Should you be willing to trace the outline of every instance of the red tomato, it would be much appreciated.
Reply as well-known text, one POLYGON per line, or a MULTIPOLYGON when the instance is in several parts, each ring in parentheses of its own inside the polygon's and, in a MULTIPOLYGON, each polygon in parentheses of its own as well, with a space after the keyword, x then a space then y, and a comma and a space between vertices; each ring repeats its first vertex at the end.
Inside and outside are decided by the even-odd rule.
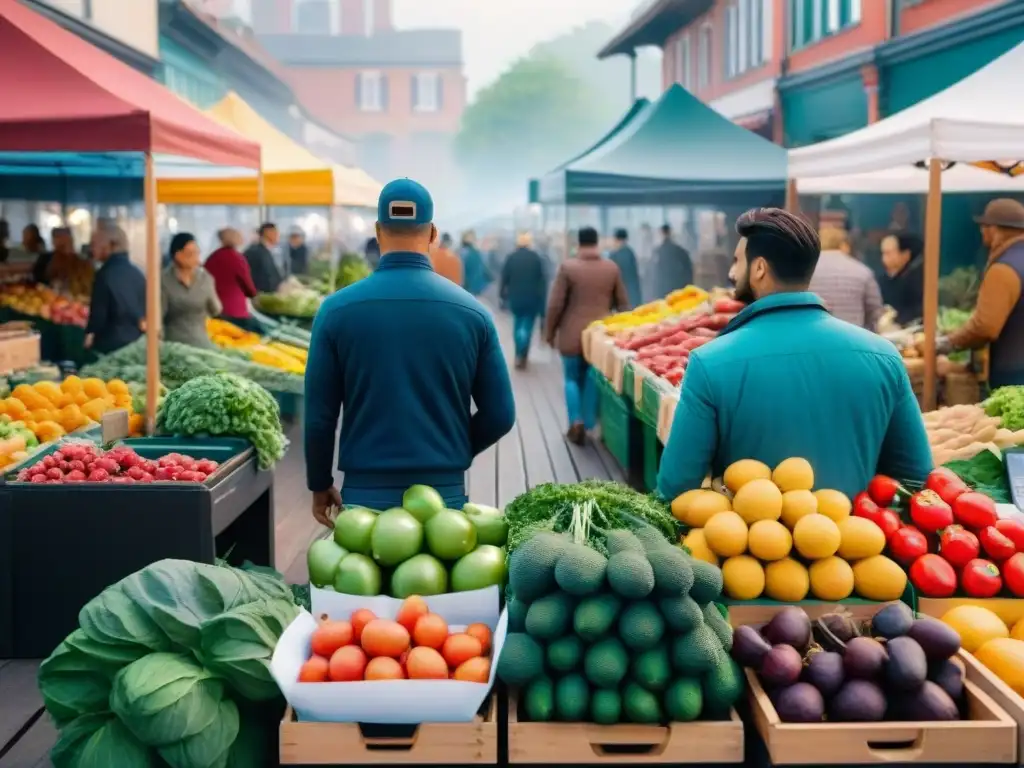
POLYGON ((952 505, 956 498, 970 489, 954 471, 941 467, 932 471, 926 479, 925 488, 933 491, 946 503, 952 505))
POLYGON ((924 534, 916 528, 908 525, 901 528, 888 539, 888 546, 893 557, 903 564, 910 564, 919 557, 928 553, 928 541, 924 534))
POLYGON ((978 492, 969 491, 959 495, 953 503, 952 511, 957 521, 970 528, 980 529, 990 526, 995 526, 998 519, 995 503, 990 497, 978 492))
POLYGON ((979 556, 980 550, 978 536, 958 525, 951 525, 941 532, 939 554, 955 567, 962 568, 979 556))
POLYGON ((995 596, 1002 588, 1002 581, 998 567, 992 562, 982 559, 975 559, 967 563, 961 577, 962 588, 970 597, 987 598, 995 596))
POLYGON ((1024 552, 1024 522, 1014 518, 998 519, 995 525, 996 529, 1012 541, 1017 551, 1024 552))
POLYGON ((889 509, 880 509, 874 521, 877 526, 881 529, 887 541, 897 532, 902 528, 903 524, 898 513, 889 509))
POLYGON ((867 492, 861 492, 854 497, 852 515, 860 517, 876 522, 880 509, 878 505, 867 492))
POLYGON ((1016 547, 1011 539, 999 531, 997 527, 993 526, 989 526, 980 531, 979 536, 982 546, 990 558, 996 562, 1000 562, 1009 558, 1016 553, 1016 547))
POLYGON ((889 507, 901 494, 902 488, 899 482, 890 477, 883 475, 877 475, 871 479, 868 485, 867 492, 870 498, 881 507, 889 507))
POLYGON ((925 554, 914 561, 909 570, 908 574, 912 583, 919 593, 927 597, 950 597, 955 593, 957 586, 957 577, 952 565, 939 555, 935 554, 925 554))
POLYGON ((927 533, 934 533, 951 525, 954 521, 953 511, 949 505, 940 498, 936 492, 929 490, 924 490, 913 495, 910 500, 910 515, 912 520, 918 528, 927 533))
POLYGON ((1024 552, 1019 552, 1002 563, 1002 575, 1008 588, 1013 595, 1019 598, 1024 596, 1024 552))

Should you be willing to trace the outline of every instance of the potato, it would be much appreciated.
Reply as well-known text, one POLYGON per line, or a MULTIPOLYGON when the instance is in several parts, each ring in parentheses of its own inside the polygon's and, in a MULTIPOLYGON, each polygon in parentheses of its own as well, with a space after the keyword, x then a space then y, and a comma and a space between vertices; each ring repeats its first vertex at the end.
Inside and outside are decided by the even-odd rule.
POLYGON ((994 440, 999 430, 998 425, 996 424, 984 424, 980 429, 976 427, 974 433, 974 437, 977 442, 989 443, 994 440))
POLYGON ((960 436, 960 433, 954 430, 946 428, 939 428, 937 429, 928 431, 929 442, 933 445, 941 445, 960 436))
POLYGON ((1012 447, 1017 445, 1017 438, 1014 432, 1006 429, 998 429, 993 440, 993 442, 1002 449, 1012 447))

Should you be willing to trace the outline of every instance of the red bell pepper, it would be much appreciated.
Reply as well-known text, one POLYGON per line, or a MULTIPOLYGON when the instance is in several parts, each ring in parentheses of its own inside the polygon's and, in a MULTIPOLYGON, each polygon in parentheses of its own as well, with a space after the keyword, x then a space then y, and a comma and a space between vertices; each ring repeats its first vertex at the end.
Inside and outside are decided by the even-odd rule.
POLYGON ((870 498, 881 507, 891 507, 895 501, 904 499, 909 495, 898 481, 890 477, 883 475, 877 475, 871 479, 868 485, 867 492, 870 498))
POLYGON ((979 529, 995 525, 998 520, 995 502, 983 493, 969 491, 958 496, 953 503, 952 508, 956 521, 970 528, 979 529))
POLYGON ((955 593, 957 585, 956 573, 952 565, 939 555, 933 554, 925 554, 918 558, 910 567, 908 574, 911 582, 920 594, 930 597, 950 597, 955 593))
POLYGON ((985 552, 993 561, 1000 562, 1008 559, 1016 553, 1016 548, 1012 540, 1001 532, 994 526, 990 526, 982 529, 979 533, 979 538, 982 546, 985 552))
POLYGON ((928 541, 924 534, 915 527, 909 525, 899 528, 888 540, 888 545, 890 552, 895 559, 904 564, 910 564, 919 557, 928 553, 928 541))
POLYGON ((910 513, 911 519, 919 529, 927 533, 934 533, 954 523, 954 516, 952 508, 938 496, 936 492, 927 489, 914 494, 910 499, 910 513))
POLYGON ((904 526, 898 513, 893 510, 887 509, 880 509, 874 521, 877 526, 881 529, 887 542, 897 532, 904 526))
POLYGON ((1013 542, 1015 549, 1019 552, 1024 552, 1024 522, 1014 518, 1004 518, 997 521, 995 526, 999 531, 1013 542))
POLYGON ((951 470, 941 467, 932 471, 928 476, 925 483, 925 489, 934 491, 945 503, 952 505, 958 496, 970 490, 964 481, 951 470))
POLYGON ((962 568, 979 556, 980 546, 978 536, 958 525, 953 525, 944 529, 941 533, 939 554, 955 567, 962 568))
POLYGON ((880 511, 880 507, 871 497, 867 491, 856 494, 854 498, 852 506, 852 515, 864 518, 877 523, 877 518, 880 511))
POLYGON ((990 598, 999 593, 1002 588, 1002 580, 999 569, 994 563, 983 559, 975 559, 967 563, 962 572, 961 583, 964 591, 969 597, 990 598))
POLYGON ((1019 552, 1001 564, 1002 574, 1008 589, 1014 596, 1020 598, 1024 597, 1024 552, 1019 552))

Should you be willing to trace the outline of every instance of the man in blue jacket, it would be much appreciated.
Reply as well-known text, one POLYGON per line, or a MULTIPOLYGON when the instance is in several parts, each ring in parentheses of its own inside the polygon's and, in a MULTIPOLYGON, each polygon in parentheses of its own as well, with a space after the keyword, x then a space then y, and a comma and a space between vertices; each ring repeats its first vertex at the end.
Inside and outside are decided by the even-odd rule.
POLYGON ((314 322, 305 379, 305 449, 308 488, 313 492, 313 516, 326 527, 331 525, 331 511, 344 503, 382 509, 400 505, 404 490, 417 483, 435 487, 450 507, 460 508, 466 501, 465 473, 475 457, 511 430, 516 419, 510 377, 491 315, 470 293, 433 271, 427 253, 438 234, 433 221, 433 201, 425 188, 407 178, 387 184, 379 195, 377 233, 382 257, 374 274, 325 299, 314 322), (333 463, 338 417, 343 409, 337 468, 345 473, 342 493, 334 487, 333 463))
POLYGON ((641 299, 640 280, 636 256, 628 241, 628 230, 619 228, 614 233, 615 248, 608 257, 619 267, 631 306, 638 307, 642 303, 641 299))
POLYGON ((773 467, 788 457, 805 457, 815 470, 815 487, 839 490, 851 497, 864 489, 877 472, 904 480, 921 481, 932 468, 931 454, 920 410, 903 363, 894 345, 875 334, 830 316, 819 298, 807 290, 821 247, 816 233, 803 219, 779 209, 755 209, 740 216, 736 230, 741 237, 729 277, 736 286, 736 298, 748 304, 714 341, 691 353, 669 438, 660 465, 658 493, 667 500, 700 486, 707 475, 719 476, 730 463, 749 457, 773 467))

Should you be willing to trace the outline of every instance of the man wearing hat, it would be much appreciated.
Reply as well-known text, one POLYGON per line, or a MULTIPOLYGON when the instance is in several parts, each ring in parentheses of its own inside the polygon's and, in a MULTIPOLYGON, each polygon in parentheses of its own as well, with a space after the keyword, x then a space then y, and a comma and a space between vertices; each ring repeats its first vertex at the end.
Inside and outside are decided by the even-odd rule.
POLYGON ((321 524, 331 527, 331 513, 343 503, 381 510, 401 505, 403 492, 415 483, 435 487, 448 507, 459 508, 466 502, 465 475, 474 458, 511 430, 515 421, 515 406, 509 374, 491 314, 469 293, 433 270, 428 254, 439 233, 433 223, 433 202, 427 190, 413 180, 401 179, 388 183, 380 193, 376 231, 382 258, 374 274, 325 299, 314 321, 305 378, 304 439, 308 487, 314 494, 313 515, 321 524), (333 463, 339 413, 342 417, 337 466, 345 475, 341 493, 334 485, 333 463))
POLYGON ((982 242, 990 251, 974 312, 965 325, 945 338, 937 341, 938 352, 946 352, 952 349, 978 349, 989 345, 989 383, 992 388, 1024 384, 1024 303, 1021 298, 1024 281, 1024 205, 1012 199, 995 199, 987 205, 983 214, 974 220, 981 225, 982 242))

